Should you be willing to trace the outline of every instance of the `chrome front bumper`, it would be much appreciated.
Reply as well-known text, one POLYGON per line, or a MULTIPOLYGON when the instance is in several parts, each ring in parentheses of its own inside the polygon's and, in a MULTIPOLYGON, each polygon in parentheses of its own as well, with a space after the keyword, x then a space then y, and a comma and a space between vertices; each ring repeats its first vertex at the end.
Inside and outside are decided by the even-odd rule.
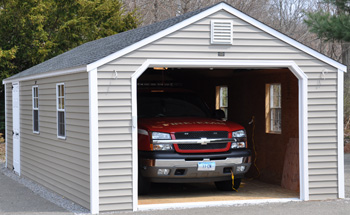
POLYGON ((199 182, 208 182, 230 180, 232 172, 236 177, 242 177, 249 170, 250 164, 250 157, 233 157, 220 160, 212 160, 208 159, 198 160, 172 159, 142 159, 140 165, 140 173, 144 177, 148 178, 151 182, 163 182, 176 183, 199 182), (198 162, 215 162, 215 170, 205 171, 198 171, 198 162), (165 175, 163 174, 159 174, 159 169, 168 169, 169 173, 165 175))

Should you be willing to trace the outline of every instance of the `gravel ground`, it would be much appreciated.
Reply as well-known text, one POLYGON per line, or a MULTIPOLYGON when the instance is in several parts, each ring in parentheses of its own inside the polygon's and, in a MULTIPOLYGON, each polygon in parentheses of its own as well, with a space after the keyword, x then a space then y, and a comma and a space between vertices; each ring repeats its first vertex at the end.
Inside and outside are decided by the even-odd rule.
MULTIPOLYGON (((185 215, 223 214, 221 215, 242 214, 267 214, 272 215, 276 214, 287 215, 317 214, 317 215, 340 214, 348 215, 350 210, 350 154, 345 154, 345 180, 346 198, 344 199, 329 201, 316 201, 298 202, 276 203, 268 203, 252 205, 253 204, 230 206, 210 207, 186 209, 174 209, 150 211, 129 212, 107 213, 104 214, 128 215, 132 214, 143 215, 161 215, 165 214, 170 215, 176 215, 180 214, 185 215)), ((4 168, 4 164, 0 162, 0 174, 2 173, 20 184, 28 188, 37 195, 55 204, 69 212, 62 212, 61 209, 53 212, 35 213, 34 214, 48 214, 71 215, 72 213, 77 214, 89 214, 88 210, 66 199, 35 183, 28 179, 21 177, 21 178, 8 169, 4 168)), ((22 214, 24 215, 33 214, 29 211, 25 211, 15 214, 22 214)), ((0 209, 1 214, 13 214, 15 213, 2 213, 0 209)))
POLYGON ((72 213, 77 214, 88 214, 89 212, 90 211, 85 208, 84 208, 61 196, 30 180, 24 177, 19 177, 18 175, 14 174, 14 172, 9 170, 6 168, 4 163, 0 163, 0 174, 2 173, 3 174, 22 185, 26 187, 30 190, 35 194, 52 203, 72 213))

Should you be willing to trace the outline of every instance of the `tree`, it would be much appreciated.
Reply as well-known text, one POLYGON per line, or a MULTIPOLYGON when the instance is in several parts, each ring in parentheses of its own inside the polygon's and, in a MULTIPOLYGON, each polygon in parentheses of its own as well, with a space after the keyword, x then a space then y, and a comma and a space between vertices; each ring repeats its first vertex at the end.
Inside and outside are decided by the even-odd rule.
POLYGON ((308 26, 311 32, 317 33, 318 37, 326 41, 337 41, 341 43, 342 49, 342 63, 348 66, 347 80, 350 78, 350 45, 349 47, 350 39, 350 0, 324 0, 320 3, 329 4, 328 11, 321 9, 320 11, 307 13, 307 19, 305 19, 305 22, 308 26))
POLYGON ((121 1, 117 0, 4 0, 0 2, 0 38, 1 78, 4 78, 31 67, 75 47, 87 42, 131 29, 137 27, 138 22, 134 11, 125 12, 121 1))
MULTIPOLYGON (((121 0, 0 0, 0 81, 8 77, 24 70, 69 50, 84 43, 131 29, 136 28, 138 24, 138 19, 134 10, 125 11, 121 0)), ((3 93, 0 93, 0 101, 3 106, 3 93)), ((0 121, 0 131, 3 127, 3 118, 0 121)), ((2 87, 0 87, 0 92, 3 92, 2 87)))
POLYGON ((307 13, 307 19, 305 19, 305 22, 308 26, 311 32, 317 33, 318 37, 326 41, 337 42, 341 43, 341 51, 342 63, 347 66, 347 75, 345 76, 344 89, 344 114, 346 123, 345 127, 346 133, 349 128, 350 124, 350 0, 324 0, 320 3, 327 5, 326 10, 321 10, 317 12, 311 13, 307 13))

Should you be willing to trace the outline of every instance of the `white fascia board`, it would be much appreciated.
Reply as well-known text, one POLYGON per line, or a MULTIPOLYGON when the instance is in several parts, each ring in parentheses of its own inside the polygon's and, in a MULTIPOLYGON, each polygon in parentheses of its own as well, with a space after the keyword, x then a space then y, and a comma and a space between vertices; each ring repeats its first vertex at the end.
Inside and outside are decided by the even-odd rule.
MULTIPOLYGON (((275 68, 289 68, 292 73, 299 79, 299 118, 299 147, 300 153, 299 160, 300 170, 299 168, 300 178, 300 200, 309 201, 308 151, 308 130, 307 87, 308 77, 298 66, 294 61, 250 60, 187 60, 177 59, 173 60, 157 59, 149 59, 142 64, 131 77, 132 79, 132 108, 133 128, 132 132, 133 162, 133 210, 143 209, 145 206, 138 206, 138 201, 137 182, 138 178, 137 173, 137 167, 138 163, 137 158, 137 148, 138 144, 137 135, 137 80, 147 68, 157 66, 167 67, 198 68, 275 68)), ((163 208, 167 208, 170 206, 166 206, 163 208)), ((214 201, 213 204, 217 204, 214 201)))
POLYGON ((345 183, 344 162, 344 120, 343 116, 344 112, 344 100, 343 102, 344 93, 343 89, 344 83, 344 73, 342 70, 338 70, 338 75, 337 102, 337 118, 338 126, 337 124, 338 134, 337 132, 338 140, 338 147, 337 145, 338 151, 338 198, 345 198, 345 183))
POLYGON ((101 59, 92 63, 87 66, 88 71, 95 68, 99 67, 120 57, 131 52, 156 40, 176 31, 210 15, 220 10, 224 10, 256 27, 269 34, 285 42, 318 59, 343 71, 346 71, 346 66, 316 51, 281 33, 251 17, 241 12, 230 6, 225 3, 221 3, 181 22, 140 41, 101 59))
POLYGON ((60 70, 59 70, 48 72, 37 74, 27 76, 11 79, 5 79, 3 80, 3 84, 11 83, 16 82, 25 81, 29 80, 46 78, 51 77, 64 75, 82 72, 86 72, 86 66, 81 66, 79 67, 71 68, 60 70))
POLYGON ((99 214, 99 158, 98 135, 98 96, 97 69, 89 71, 88 75, 89 81, 89 139, 90 151, 89 149, 90 155, 90 210, 92 214, 99 214))
POLYGON ((8 168, 8 137, 7 139, 6 135, 8 135, 8 130, 7 125, 8 127, 7 117, 8 119, 7 106, 8 103, 7 98, 7 88, 5 84, 4 88, 5 98, 4 97, 5 104, 5 155, 6 160, 5 167, 8 168))

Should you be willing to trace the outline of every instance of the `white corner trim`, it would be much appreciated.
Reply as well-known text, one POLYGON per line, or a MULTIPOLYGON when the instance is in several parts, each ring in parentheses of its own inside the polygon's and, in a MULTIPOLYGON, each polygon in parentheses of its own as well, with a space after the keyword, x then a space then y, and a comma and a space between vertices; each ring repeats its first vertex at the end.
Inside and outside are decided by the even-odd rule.
POLYGON ((7 87, 5 84, 4 88, 5 98, 4 97, 5 105, 5 153, 6 157, 4 158, 6 158, 5 167, 8 168, 8 136, 7 138, 8 132, 8 126, 7 117, 8 119, 7 107, 8 103, 7 98, 7 87))
POLYGON ((338 132, 337 137, 338 135, 338 147, 337 145, 338 151, 338 198, 345 198, 345 183, 344 162, 344 121, 343 117, 344 113, 344 103, 343 99, 344 95, 344 87, 343 89, 344 83, 344 72, 340 70, 338 70, 338 74, 337 103, 337 116, 338 116, 337 120, 338 124, 337 126, 338 132))
POLYGON ((97 69, 93 69, 88 72, 89 86, 89 131, 90 153, 90 210, 92 214, 99 214, 99 157, 98 134, 98 92, 97 73, 97 69))
POLYGON ((256 205, 270 203, 277 203, 296 202, 301 200, 294 198, 284 198, 282 199, 271 199, 249 200, 242 200, 224 201, 220 201, 200 202, 178 203, 157 204, 141 205, 140 205, 138 210, 143 211, 165 210, 170 209, 180 209, 201 208, 212 207, 229 206, 233 206, 252 205, 256 205))
POLYGON ((132 183, 133 191, 133 204, 132 202, 133 207, 133 211, 137 211, 138 205, 138 128, 137 123, 138 125, 137 118, 137 78, 132 78, 132 167, 133 179, 132 183))
POLYGON ((49 72, 43 73, 27 76, 17 78, 13 79, 7 79, 3 80, 3 84, 11 83, 15 82, 32 80, 35 79, 39 79, 51 77, 64 75, 76 73, 82 72, 86 72, 86 66, 80 66, 82 67, 71 68, 60 70, 53 71, 49 72))
POLYGON ((92 63, 87 66, 88 71, 94 68, 97 68, 109 62, 133 51, 154 41, 176 31, 193 23, 214 13, 221 10, 224 10, 241 19, 275 37, 297 48, 326 63, 344 71, 346 71, 346 66, 310 48, 287 36, 281 33, 251 17, 230 6, 225 3, 221 3, 185 20, 170 27, 153 35, 148 37, 125 48, 103 58, 92 63))
MULTIPOLYGON (((13 158, 12 163, 14 170, 20 177, 21 175, 21 125, 21 107, 20 109, 21 102, 20 98, 21 94, 20 87, 20 82, 13 82, 11 86, 13 87, 13 85, 18 85, 18 107, 19 105, 18 112, 18 126, 19 140, 18 153, 19 165, 17 170, 16 171, 15 156, 16 151, 15 149, 14 138, 12 138, 12 154, 13 158)), ((12 117, 12 131, 16 130, 15 129, 14 117, 15 117, 13 109, 14 109, 13 104, 14 106, 13 98, 13 94, 14 96, 13 89, 11 93, 12 95, 12 117)))
MULTIPOLYGON (((157 66, 172 68, 170 67, 193 68, 257 68, 280 68, 282 67, 289 68, 292 73, 298 78, 299 82, 299 137, 300 183, 300 200, 309 200, 309 188, 308 165, 308 128, 307 121, 308 123, 307 98, 307 84, 308 78, 304 72, 300 69, 294 61, 284 61, 262 60, 179 60, 149 59, 142 64, 131 77, 132 79, 132 117, 137 120, 137 80, 147 68, 152 67, 159 67, 157 66)), ((134 126, 132 132, 133 162, 133 211, 144 208, 144 206, 138 206, 137 179, 138 181, 137 170, 138 166, 137 149, 138 144, 137 139, 138 130, 134 126)))

